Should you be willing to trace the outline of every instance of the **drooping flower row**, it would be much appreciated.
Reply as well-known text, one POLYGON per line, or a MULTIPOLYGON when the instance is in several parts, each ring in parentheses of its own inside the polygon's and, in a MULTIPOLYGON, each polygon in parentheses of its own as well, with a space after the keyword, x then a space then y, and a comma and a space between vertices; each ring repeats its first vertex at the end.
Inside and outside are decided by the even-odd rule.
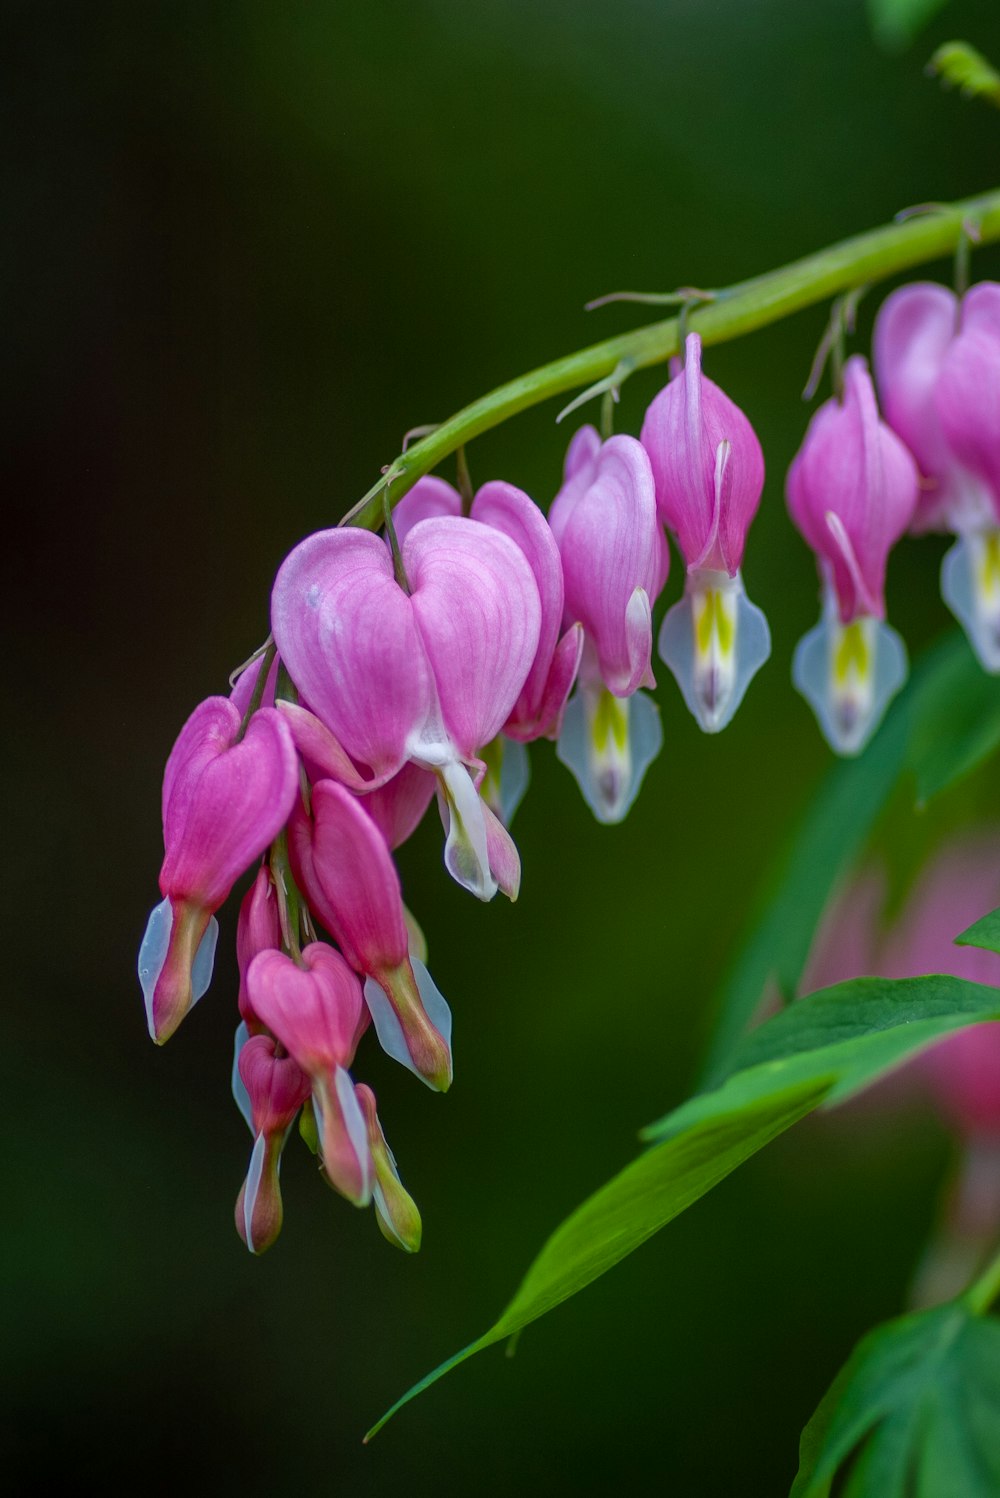
MULTIPOLYGON (((240 1022, 233 1082, 255 1142, 237 1220, 249 1247, 266 1248, 281 1226, 278 1161, 296 1115, 338 1191, 360 1206, 373 1201, 386 1234, 412 1249, 419 1237, 419 1215, 400 1183, 369 1092, 351 1078, 356 1049, 369 1023, 386 1051, 439 1091, 451 1083, 451 1014, 426 969, 418 927, 405 908, 392 855, 437 799, 448 872, 479 899, 517 895, 522 871, 508 827, 528 781, 527 744, 550 737, 600 822, 621 821, 663 741, 653 688, 653 608, 668 578, 670 530, 686 565, 683 597, 665 613, 658 646, 696 720, 709 733, 726 726, 770 650, 769 627, 742 587, 743 550, 764 484, 763 452, 746 415, 702 373, 700 338, 688 335, 684 360, 647 411, 640 439, 577 431, 547 518, 527 495, 506 482, 484 484, 466 512, 459 492, 435 476, 422 479, 397 506, 389 538, 342 526, 307 537, 280 567, 271 599, 272 650, 238 680, 231 698, 211 698, 194 711, 164 771, 162 900, 151 915, 139 960, 151 1036, 164 1042, 209 986, 217 934, 215 914, 241 876, 263 859, 239 916, 240 1022)), ((961 538, 945 563, 945 592, 990 669, 1000 668, 1000 462, 982 430, 1000 396, 1000 287, 979 286, 959 306, 943 288, 906 287, 887 302, 876 333, 876 365, 891 426, 880 418, 865 360, 848 360, 841 392, 817 411, 787 480, 791 516, 816 554, 824 590, 823 621, 797 647, 793 674, 835 748, 851 754, 864 746, 906 674, 905 648, 883 620, 887 552, 907 527, 948 523, 961 538)))

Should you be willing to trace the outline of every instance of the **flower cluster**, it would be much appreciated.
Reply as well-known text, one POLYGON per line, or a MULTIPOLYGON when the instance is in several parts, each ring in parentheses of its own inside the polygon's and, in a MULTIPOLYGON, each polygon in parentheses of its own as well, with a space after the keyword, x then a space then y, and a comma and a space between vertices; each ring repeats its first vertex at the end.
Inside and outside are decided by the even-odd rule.
POLYGON ((949 530, 959 538, 943 560, 941 594, 962 625, 984 669, 1000 673, 1000 380, 1000 285, 980 282, 960 298, 941 285, 922 283, 902 287, 887 298, 876 319, 873 343, 874 369, 885 419, 880 420, 873 383, 864 360, 857 355, 846 362, 842 395, 817 410, 787 481, 791 516, 819 560, 824 595, 823 622, 799 643, 793 666, 794 682, 811 704, 829 741, 840 753, 855 753, 865 746, 907 673, 903 643, 885 622, 884 584, 888 551, 905 531, 949 530))
MULTIPOLYGON (((419 1243, 419 1214, 401 1184, 369 1090, 351 1077, 356 1051, 369 1024, 385 1051, 439 1092, 452 1082, 451 1011, 428 973, 420 929, 405 907, 393 856, 436 800, 443 827, 445 867, 478 899, 518 895, 521 862, 508 828, 528 782, 527 745, 550 738, 599 822, 625 817, 663 740, 653 676, 653 610, 669 576, 669 531, 686 566, 682 598, 665 612, 657 644, 699 726, 715 733, 729 722, 770 650, 769 626, 743 590, 743 552, 765 481, 762 448, 745 414, 703 373, 700 336, 692 332, 668 383, 647 409, 640 439, 583 428, 574 435, 548 516, 517 487, 487 482, 469 502, 439 477, 423 477, 399 503, 383 537, 343 525, 305 538, 283 562, 271 593, 271 642, 225 696, 205 700, 185 724, 164 770, 162 900, 150 916, 138 963, 151 1037, 162 1044, 209 986, 218 931, 215 914, 242 876, 259 865, 241 906, 237 935, 240 1016, 232 1085, 254 1140, 236 1225, 253 1252, 269 1246, 280 1229, 279 1158, 297 1115, 331 1185, 355 1205, 373 1204, 387 1237, 411 1250, 419 1243)), ((1000 668, 1000 449, 984 435, 1000 400, 1000 287, 978 286, 958 305, 942 288, 910 287, 889 299, 876 332, 876 362, 889 424, 880 419, 865 360, 848 360, 841 392, 817 412, 788 477, 789 510, 818 560, 824 589, 823 622, 798 645, 793 674, 836 749, 853 754, 865 744, 906 672, 904 647, 883 620, 887 551, 909 525, 949 524, 961 538, 946 562, 946 594, 990 668, 1000 668)))

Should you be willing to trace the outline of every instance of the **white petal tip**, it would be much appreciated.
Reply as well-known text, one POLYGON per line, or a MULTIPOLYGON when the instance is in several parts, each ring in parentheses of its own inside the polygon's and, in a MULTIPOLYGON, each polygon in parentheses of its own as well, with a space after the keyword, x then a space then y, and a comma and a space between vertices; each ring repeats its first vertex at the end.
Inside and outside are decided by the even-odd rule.
POLYGON ((984 530, 959 537, 943 558, 941 572, 941 595, 962 626, 983 669, 990 674, 1000 674, 1000 530, 984 530))
POLYGON ((622 822, 634 803, 647 770, 662 748, 662 730, 657 704, 640 691, 625 699, 614 698, 605 688, 595 693, 578 691, 568 705, 557 747, 557 757, 573 774, 590 809, 598 821, 609 826, 622 822))
POLYGON ((657 651, 676 679, 689 710, 705 733, 719 733, 732 720, 754 676, 771 655, 770 631, 764 613, 747 598, 738 573, 735 578, 713 572, 700 579, 696 573, 690 578, 683 598, 668 611, 662 622, 657 651))
POLYGON ((799 641, 793 657, 792 682, 812 708, 823 733, 834 752, 847 758, 861 754, 878 728, 891 701, 905 682, 908 670, 906 650, 900 636, 885 623, 865 615, 845 626, 836 619, 825 619, 799 641))

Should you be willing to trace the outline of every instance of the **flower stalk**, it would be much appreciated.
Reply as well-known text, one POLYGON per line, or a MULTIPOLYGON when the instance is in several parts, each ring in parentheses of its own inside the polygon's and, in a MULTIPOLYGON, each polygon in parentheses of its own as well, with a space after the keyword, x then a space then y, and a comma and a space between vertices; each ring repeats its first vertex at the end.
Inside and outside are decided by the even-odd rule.
MULTIPOLYGON (((914 215, 842 241, 788 265, 715 292, 712 299, 686 312, 685 330, 699 333, 705 346, 738 338, 808 307, 864 285, 875 283, 927 262, 954 254, 974 223, 980 245, 1000 240, 1000 191, 991 192, 914 215)), ((520 376, 472 402, 399 455, 365 497, 340 522, 377 530, 384 522, 384 500, 393 508, 416 482, 466 443, 516 414, 550 398, 610 378, 624 361, 635 371, 664 362, 680 351, 683 318, 675 316, 594 344, 520 376)))

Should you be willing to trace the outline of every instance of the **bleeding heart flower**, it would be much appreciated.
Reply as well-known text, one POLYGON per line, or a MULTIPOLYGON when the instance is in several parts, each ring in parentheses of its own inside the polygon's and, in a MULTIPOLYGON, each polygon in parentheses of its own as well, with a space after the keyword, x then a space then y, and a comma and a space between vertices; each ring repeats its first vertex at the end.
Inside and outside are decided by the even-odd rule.
POLYGON ((494 528, 455 516, 423 520, 407 534, 401 553, 410 592, 395 580, 392 560, 383 542, 368 533, 341 528, 316 534, 295 549, 280 569, 272 597, 272 624, 279 651, 301 696, 353 762, 371 772, 370 790, 385 783, 409 761, 436 774, 450 819, 444 858, 454 877, 485 900, 499 887, 490 868, 486 829, 475 780, 484 772, 476 751, 500 732, 525 683, 538 646, 541 606, 532 570, 517 545, 494 528))
POLYGON ((586 429, 573 438, 567 454, 564 485, 551 506, 549 521, 561 555, 565 585, 565 622, 582 624, 585 636, 578 691, 567 707, 557 755, 570 768, 595 816, 602 822, 620 822, 634 802, 646 769, 663 744, 657 708, 638 688, 655 685, 652 669, 652 605, 664 583, 669 560, 665 539, 657 524, 654 481, 648 457, 638 440, 618 435, 603 443, 586 429))
POLYGON ((887 421, 909 446, 921 469, 921 493, 912 529, 952 531, 958 538, 941 563, 942 596, 962 624, 985 670, 1000 674, 1000 459, 996 435, 1000 418, 1000 284, 986 282, 972 287, 961 301, 948 289, 931 283, 917 283, 894 292, 879 311, 874 334, 875 368, 887 421))
MULTIPOLYGON (((367 1021, 360 983, 342 956, 324 943, 313 943, 302 949, 301 966, 281 952, 265 951, 258 954, 248 970, 247 984, 251 1007, 309 1079, 319 1127, 320 1149, 326 1174, 337 1190, 355 1205, 366 1206, 371 1200, 373 1173, 364 1120, 348 1070, 367 1021)), ((252 1039, 241 1052, 240 1071, 247 1083, 243 1058, 255 1043, 252 1039)))
POLYGON ((866 360, 854 355, 845 364, 843 399, 831 398, 816 411, 787 478, 787 500, 792 519, 816 555, 823 584, 824 607, 822 623, 799 642, 793 664, 793 682, 810 703, 831 746, 840 754, 858 754, 870 739, 907 674, 906 650, 898 635, 885 624, 884 581, 889 550, 909 526, 917 503, 918 473, 905 444, 880 420, 866 360))
POLYGON ((687 565, 684 598, 666 614, 659 638, 659 654, 675 675, 689 709, 706 732, 718 732, 730 721, 753 677, 770 655, 770 634, 764 614, 746 598, 741 571, 746 534, 759 505, 764 479, 763 454, 754 430, 743 412, 701 371, 701 339, 694 333, 687 336, 685 364, 652 401, 644 420, 641 439, 652 463, 660 518, 674 534, 687 565))
POLYGON ((298 763, 291 735, 282 717, 272 708, 254 713, 241 740, 241 713, 228 699, 217 697, 205 700, 188 719, 168 759, 163 780, 163 820, 165 856, 159 876, 163 900, 151 913, 139 954, 139 971, 151 1037, 160 1044, 169 1038, 209 985, 218 929, 212 913, 222 905, 236 881, 284 827, 298 791, 298 763))
POLYGON ((249 1122, 254 1141, 248 1172, 237 1200, 235 1214, 237 1230, 250 1252, 261 1254, 276 1241, 282 1226, 283 1212, 279 1180, 281 1155, 287 1135, 297 1113, 311 1092, 310 1079, 292 1057, 278 1055, 275 1041, 270 1036, 259 1035, 248 1040, 240 1052, 238 1067, 241 1086, 248 1101, 250 1114, 249 1122))

